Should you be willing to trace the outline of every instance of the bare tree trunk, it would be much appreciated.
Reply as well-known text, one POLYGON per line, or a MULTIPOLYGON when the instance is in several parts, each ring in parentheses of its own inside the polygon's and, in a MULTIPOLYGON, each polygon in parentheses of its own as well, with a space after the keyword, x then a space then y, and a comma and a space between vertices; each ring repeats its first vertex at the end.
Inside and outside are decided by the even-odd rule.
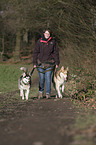
POLYGON ((17 31, 16 36, 16 45, 14 53, 14 61, 20 61, 20 48, 21 36, 20 38, 21 34, 20 31, 17 31))
POLYGON ((35 35, 34 35, 31 41, 32 42, 31 46, 32 50, 32 54, 35 46, 35 35))
POLYGON ((4 35, 3 33, 2 40, 2 51, 0 53, 0 60, 3 61, 4 48, 4 35))
POLYGON ((28 30, 26 30, 23 36, 23 41, 27 43, 28 43, 28 30))

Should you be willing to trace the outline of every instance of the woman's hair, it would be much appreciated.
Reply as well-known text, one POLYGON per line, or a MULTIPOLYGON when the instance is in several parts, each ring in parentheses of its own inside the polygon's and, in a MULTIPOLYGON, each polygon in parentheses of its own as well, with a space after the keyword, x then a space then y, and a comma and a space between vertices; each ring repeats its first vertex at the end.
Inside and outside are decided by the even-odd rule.
POLYGON ((43 30, 43 34, 46 32, 44 31, 48 31, 50 34, 51 37, 52 33, 52 32, 50 28, 47 28, 43 30))

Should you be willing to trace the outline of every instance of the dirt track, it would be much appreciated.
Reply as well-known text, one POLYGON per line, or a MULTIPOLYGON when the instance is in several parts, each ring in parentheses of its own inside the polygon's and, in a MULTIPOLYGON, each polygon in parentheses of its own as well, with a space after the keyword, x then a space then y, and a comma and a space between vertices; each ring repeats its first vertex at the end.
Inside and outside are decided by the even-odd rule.
MULTIPOLYGON (((4 145, 68 145, 73 142, 72 141, 72 137, 70 133, 71 130, 72 132, 72 127, 75 121, 75 117, 78 113, 77 109, 73 106, 72 102, 68 98, 58 99, 54 99, 54 97, 51 99, 45 99, 47 98, 41 99, 29 99, 29 101, 17 101, 16 100, 14 104, 8 104, 11 106, 8 111, 8 105, 3 108, 1 113, 0 122, 0 142, 4 145)), ((0 97, 1 99, 2 101, 2 97, 0 97)), ((12 95, 11 93, 10 96, 12 95)))

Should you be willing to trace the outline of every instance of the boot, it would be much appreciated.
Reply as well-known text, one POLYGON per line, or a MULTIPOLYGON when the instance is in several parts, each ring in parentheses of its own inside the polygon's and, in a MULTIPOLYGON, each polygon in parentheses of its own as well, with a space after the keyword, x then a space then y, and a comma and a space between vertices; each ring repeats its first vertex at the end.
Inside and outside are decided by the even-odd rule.
POLYGON ((46 94, 46 98, 48 99, 51 98, 50 94, 46 94))
POLYGON ((39 94, 38 99, 43 98, 43 93, 38 92, 40 93, 39 94))

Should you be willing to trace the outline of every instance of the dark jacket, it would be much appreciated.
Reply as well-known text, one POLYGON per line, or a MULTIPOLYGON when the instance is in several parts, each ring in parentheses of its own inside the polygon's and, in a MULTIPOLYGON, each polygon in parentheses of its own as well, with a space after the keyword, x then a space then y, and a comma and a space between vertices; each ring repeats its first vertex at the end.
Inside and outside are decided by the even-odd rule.
POLYGON ((53 62, 57 65, 59 65, 59 55, 58 48, 54 39, 53 40, 51 36, 48 40, 43 40, 42 38, 38 40, 33 52, 33 65, 38 65, 37 59, 38 61, 38 58, 40 62, 42 63, 46 63, 50 62, 48 63, 55 61, 53 62))

